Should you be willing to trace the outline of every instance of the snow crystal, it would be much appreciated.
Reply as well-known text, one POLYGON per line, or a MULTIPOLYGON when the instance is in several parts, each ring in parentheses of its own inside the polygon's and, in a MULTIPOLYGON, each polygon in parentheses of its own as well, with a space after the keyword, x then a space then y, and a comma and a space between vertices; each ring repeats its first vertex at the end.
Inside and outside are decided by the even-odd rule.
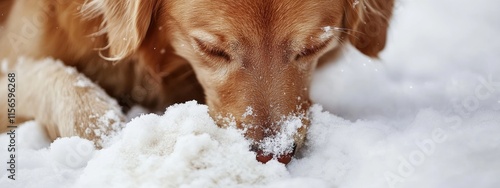
POLYGON ((66 72, 67 73, 71 75, 77 74, 77 70, 75 68, 71 67, 65 67, 64 69, 66 72))
POLYGON ((249 105, 246 109, 245 113, 241 116, 244 118, 246 118, 248 116, 252 116, 254 112, 253 113, 253 108, 250 106, 249 105))
POLYGON ((93 132, 95 135, 99 137, 103 135, 100 134, 102 133, 101 130, 97 129, 94 129, 93 132))
POLYGON ((328 26, 323 27, 322 29, 324 32, 320 35, 320 39, 322 40, 326 40, 330 38, 332 36, 333 36, 334 27, 328 26))
POLYGON ((330 32, 332 29, 332 27, 330 26, 326 26, 321 29, 325 32, 330 32))
POLYGON ((120 122, 120 118, 117 113, 113 110, 108 110, 104 115, 99 118, 98 122, 102 124, 109 125, 111 124, 109 123, 115 123, 120 122))
POLYGON ((353 4, 353 8, 354 8, 360 3, 359 0, 355 0, 353 4))
POLYGON ((89 128, 91 127, 87 127, 85 130, 85 134, 89 134, 93 131, 89 128))
POLYGON ((77 79, 77 81, 73 84, 75 87, 79 87, 84 88, 93 86, 93 84, 90 80, 85 77, 81 76, 80 75, 77 79))

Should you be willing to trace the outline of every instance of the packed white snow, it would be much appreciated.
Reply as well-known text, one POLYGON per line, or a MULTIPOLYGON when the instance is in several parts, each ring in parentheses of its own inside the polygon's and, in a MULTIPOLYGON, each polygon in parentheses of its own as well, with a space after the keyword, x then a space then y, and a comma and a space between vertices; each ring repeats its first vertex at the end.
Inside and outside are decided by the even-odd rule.
POLYGON ((33 121, 16 128, 16 181, 8 179, 7 162, 8 135, 0 134, 0 187, 281 187, 285 188, 304 187, 403 187, 407 188, 436 187, 472 187, 493 188, 500 187, 500 62, 500 36, 500 16, 497 10, 500 5, 500 1, 490 0, 467 1, 463 0, 421 0, 417 1, 401 0, 397 4, 386 49, 379 60, 371 60, 349 47, 338 63, 329 65, 319 70, 315 76, 312 89, 312 97, 318 105, 311 107, 311 123, 306 144, 289 165, 285 166, 273 160, 264 165, 256 161, 255 154, 249 151, 249 144, 238 130, 218 128, 208 114, 206 106, 190 102, 169 107, 163 115, 148 114, 138 115, 145 111, 136 107, 128 116, 131 120, 118 136, 114 137, 104 149, 96 150, 89 141, 75 137, 58 139, 51 144, 45 136, 44 130, 33 121))

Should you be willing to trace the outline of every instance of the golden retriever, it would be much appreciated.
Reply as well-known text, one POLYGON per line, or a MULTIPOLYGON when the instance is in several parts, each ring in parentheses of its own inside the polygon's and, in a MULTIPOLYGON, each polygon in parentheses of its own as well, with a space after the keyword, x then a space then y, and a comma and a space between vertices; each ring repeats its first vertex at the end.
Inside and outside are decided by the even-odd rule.
MULTIPOLYGON (((307 113, 311 104, 309 93, 311 78, 320 58, 328 52, 333 52, 349 42, 367 56, 376 57, 385 46, 387 30, 394 3, 392 0, 161 0, 4 0, 0 4, 0 58, 5 58, 0 83, 6 85, 8 72, 13 71, 18 75, 17 102, 16 117, 22 119, 34 119, 46 127, 51 139, 61 136, 78 136, 92 140, 99 144, 101 138, 123 120, 121 108, 125 110, 134 105, 141 105, 151 110, 163 110, 171 104, 194 99, 208 104, 211 116, 222 126, 227 116, 235 121, 237 127, 246 130, 245 136, 256 144, 252 149, 258 153, 257 160, 265 163, 273 157, 284 163, 289 163, 295 149, 280 154, 266 153, 257 145, 260 141, 277 133, 281 127, 280 121, 287 116, 301 117, 303 124, 294 136, 294 148, 303 145, 309 123, 307 113), (73 67, 100 86, 75 87, 75 83, 84 78, 61 65, 49 68, 47 64, 36 60, 51 57, 61 60, 66 66, 73 67), (108 96, 117 100, 119 104, 115 104, 108 96), (28 57, 19 61, 17 57, 28 57)), ((6 129, 6 113, 0 113, 2 130, 6 129)), ((7 105, 2 98, 0 104, 3 110, 7 105)))

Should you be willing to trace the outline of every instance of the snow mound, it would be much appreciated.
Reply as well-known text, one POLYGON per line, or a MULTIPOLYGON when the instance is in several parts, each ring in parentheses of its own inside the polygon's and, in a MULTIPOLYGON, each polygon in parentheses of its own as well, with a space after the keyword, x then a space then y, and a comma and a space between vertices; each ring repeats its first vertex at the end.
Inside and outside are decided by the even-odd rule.
MULTIPOLYGON (((209 115, 207 106, 191 102, 170 106, 163 115, 149 114, 132 119, 119 134, 108 141, 109 145, 102 150, 95 150, 90 141, 75 137, 58 139, 49 146, 33 145, 24 146, 25 139, 20 140, 18 178, 15 182, 8 180, 6 171, 0 172, 0 186, 8 185, 16 187, 275 187, 303 187, 307 186, 322 187, 439 187, 443 185, 454 187, 469 187, 474 184, 480 187, 494 187, 500 183, 497 177, 500 172, 500 147, 498 123, 500 119, 497 111, 479 111, 463 121, 452 121, 454 116, 431 109, 423 109, 419 111, 413 121, 402 129, 387 122, 358 120, 354 122, 348 121, 324 111, 320 105, 314 105, 311 109, 311 124, 308 134, 308 139, 294 160, 287 167, 273 160, 264 165, 255 160, 255 153, 249 151, 249 142, 242 136, 242 132, 233 128, 219 128, 209 115)), ((27 123, 18 129, 18 135, 41 135, 36 123, 27 123)), ((4 143, 7 139, 6 135, 0 135, 0 142, 4 143)), ((39 141, 45 139, 38 136, 39 141)))
POLYGON ((195 102, 188 102, 184 104, 174 105, 168 108, 163 116, 153 114, 143 115, 132 120, 119 135, 110 142, 110 146, 99 151, 89 162, 83 173, 76 183, 76 187, 100 187, 104 185, 114 187, 205 187, 266 184, 275 180, 289 176, 285 166, 274 161, 264 165, 255 160, 255 153, 249 151, 249 143, 238 130, 231 128, 224 129, 218 127, 208 113, 208 107, 204 105, 199 105, 195 102))

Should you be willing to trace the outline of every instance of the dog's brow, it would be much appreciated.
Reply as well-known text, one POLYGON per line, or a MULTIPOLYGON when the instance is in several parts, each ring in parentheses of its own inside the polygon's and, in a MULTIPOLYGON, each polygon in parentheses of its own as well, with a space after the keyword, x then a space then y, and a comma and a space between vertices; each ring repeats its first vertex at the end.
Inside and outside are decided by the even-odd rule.
POLYGON ((220 41, 215 35, 210 34, 207 32, 200 30, 196 30, 191 32, 191 36, 192 36, 200 40, 204 42, 213 43, 221 42, 220 41))

